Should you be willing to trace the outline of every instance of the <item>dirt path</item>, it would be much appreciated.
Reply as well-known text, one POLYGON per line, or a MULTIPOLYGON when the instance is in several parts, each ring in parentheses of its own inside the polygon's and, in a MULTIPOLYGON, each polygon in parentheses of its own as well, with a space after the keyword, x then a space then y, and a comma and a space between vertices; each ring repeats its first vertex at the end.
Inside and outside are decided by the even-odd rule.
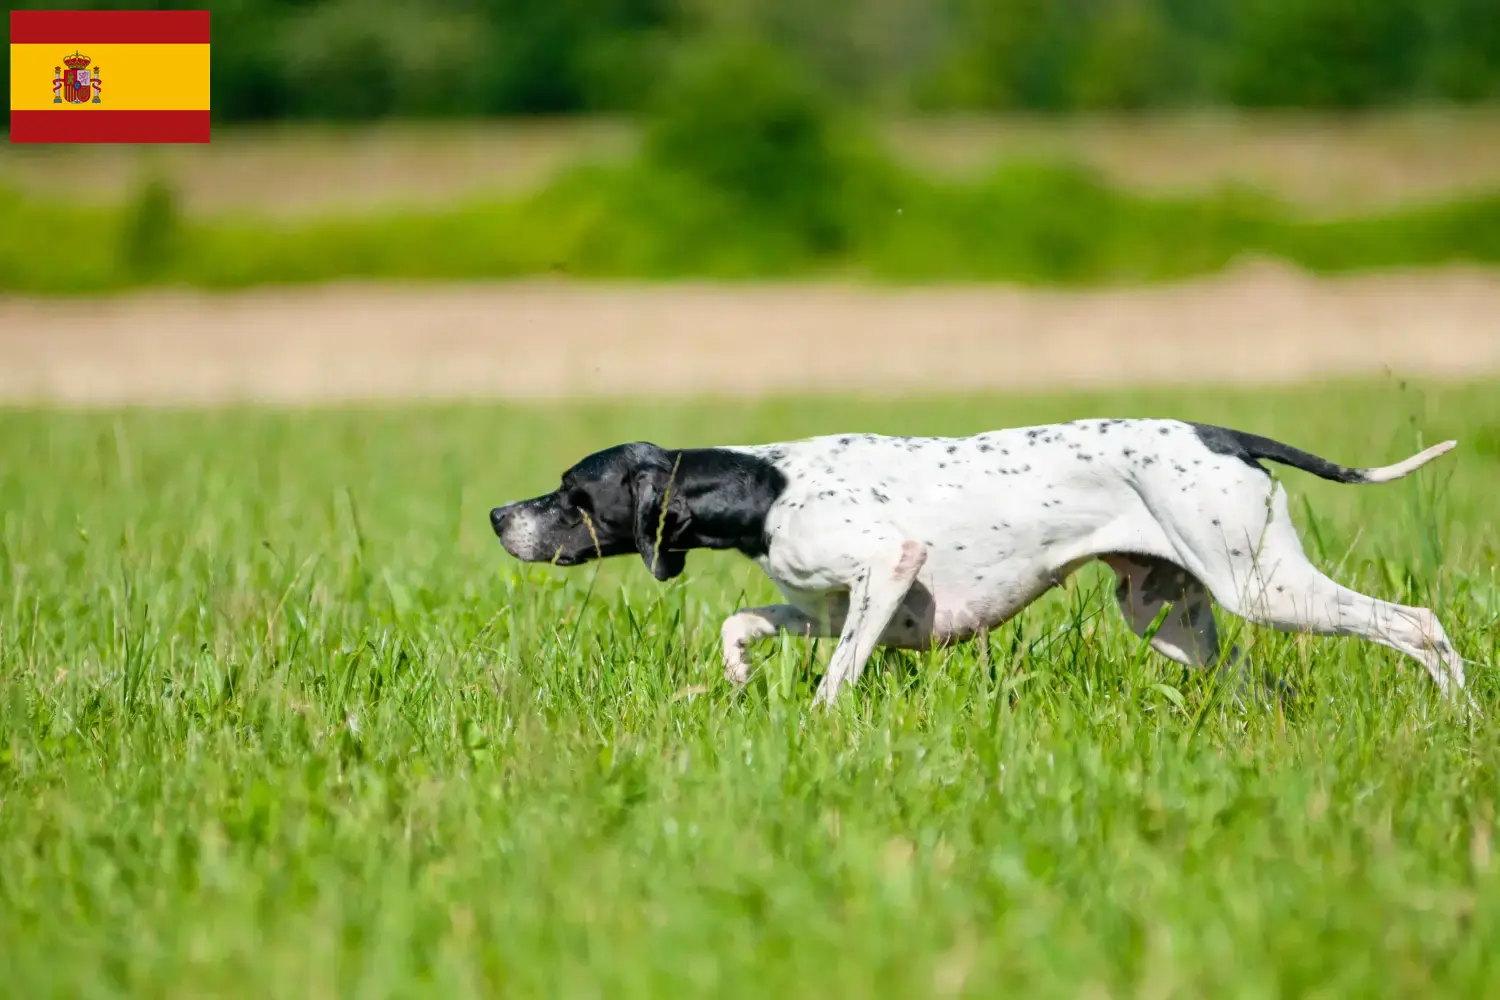
POLYGON ((1274 267, 1257 266, 1209 280, 1165 287, 1083 292, 1031 291, 997 287, 878 290, 841 286, 640 286, 539 283, 421 287, 347 285, 226 295, 156 294, 97 300, 0 300, 0 401, 106 405, 250 401, 280 403, 446 397, 668 396, 826 391, 891 392, 1222 382, 1277 382, 1392 372, 1418 377, 1463 378, 1500 373, 1500 273, 1463 270, 1322 280, 1274 267))
MULTIPOLYGON (((884 121, 878 128, 891 153, 918 170, 969 177, 987 173, 1002 161, 1056 159, 1089 165, 1128 189, 1173 194, 1216 191, 1226 184, 1248 185, 1317 214, 1360 213, 1500 186, 1500 119, 1491 108, 1394 110, 1356 117, 1302 113, 1228 113, 1215 111, 1072 115, 1057 117, 946 115, 884 121)), ((637 147, 638 130, 625 120, 570 118, 491 122, 378 123, 332 128, 305 123, 215 129, 213 143, 176 146, 82 145, 0 145, 0 183, 74 202, 81 199, 112 204, 136 196, 142 178, 156 173, 172 180, 188 213, 225 211, 284 216, 428 205, 531 189, 568 164, 626 157, 637 147)))

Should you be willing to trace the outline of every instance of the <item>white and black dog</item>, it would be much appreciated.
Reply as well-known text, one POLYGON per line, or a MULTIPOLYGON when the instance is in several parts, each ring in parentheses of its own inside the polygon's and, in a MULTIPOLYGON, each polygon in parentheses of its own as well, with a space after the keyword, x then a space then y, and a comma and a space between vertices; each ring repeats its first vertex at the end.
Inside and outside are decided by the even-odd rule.
POLYGON ((1101 559, 1118 575, 1117 601, 1129 625, 1143 636, 1169 607, 1150 645, 1165 657, 1189 666, 1229 666, 1237 651, 1222 656, 1209 596, 1235 615, 1282 630, 1354 635, 1389 646, 1420 661, 1445 695, 1464 690, 1464 665, 1432 611, 1377 600, 1340 586, 1308 562, 1288 513, 1286 492, 1257 460, 1276 461, 1343 484, 1383 483, 1404 477, 1455 446, 1450 440, 1387 468, 1350 469, 1253 433, 1172 420, 1094 419, 984 433, 965 438, 917 438, 848 434, 759 446, 668 450, 645 442, 620 445, 589 456, 565 472, 555 492, 493 509, 490 522, 505 549, 520 560, 570 566, 594 559, 638 552, 659 581, 678 576, 691 549, 736 549, 758 563, 789 603, 737 611, 721 627, 725 677, 739 685, 749 680, 748 645, 784 630, 839 639, 814 703, 827 703, 859 676, 876 645, 920 649, 973 636, 999 626, 1086 563, 1101 559))

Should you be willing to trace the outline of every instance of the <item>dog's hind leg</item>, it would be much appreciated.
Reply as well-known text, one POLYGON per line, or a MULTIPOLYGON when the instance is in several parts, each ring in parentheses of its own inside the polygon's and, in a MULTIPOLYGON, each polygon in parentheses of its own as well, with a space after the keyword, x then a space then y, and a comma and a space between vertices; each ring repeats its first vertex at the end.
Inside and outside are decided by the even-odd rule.
POLYGON ((1168 561, 1149 556, 1111 555, 1102 559, 1117 575, 1116 599, 1123 616, 1136 634, 1146 636, 1163 608, 1170 605, 1170 610, 1149 642, 1154 650, 1175 662, 1194 668, 1208 668, 1232 664, 1239 654, 1233 647, 1227 657, 1222 657, 1219 638, 1211 607, 1211 598, 1201 582, 1181 568, 1168 561))
POLYGON ((1264 701, 1274 689, 1285 687, 1269 677, 1262 677, 1262 688, 1240 673, 1240 650, 1234 644, 1224 651, 1212 610, 1212 598, 1201 581, 1174 563, 1156 557, 1137 555, 1110 555, 1101 558, 1118 576, 1115 598, 1122 614, 1134 632, 1143 637, 1151 633, 1150 648, 1168 659, 1194 669, 1216 669, 1221 682, 1226 682, 1236 696, 1251 694, 1264 701), (1164 607, 1168 609, 1154 635, 1150 631, 1164 607))
POLYGON ((1434 613, 1426 608, 1404 606, 1372 598, 1342 586, 1322 573, 1307 559, 1288 511, 1285 490, 1276 484, 1267 498, 1259 527, 1223 524, 1230 531, 1215 538, 1199 537, 1192 542, 1195 558, 1206 565, 1204 578, 1219 603, 1231 613, 1282 631, 1356 636, 1388 646, 1421 662, 1443 695, 1456 698, 1465 688, 1464 665, 1434 613))
POLYGON ((927 548, 918 541, 906 541, 864 566, 850 585, 849 607, 839 641, 814 700, 814 705, 828 705, 846 682, 851 685, 856 684, 868 660, 896 612, 912 587, 927 557, 927 548))

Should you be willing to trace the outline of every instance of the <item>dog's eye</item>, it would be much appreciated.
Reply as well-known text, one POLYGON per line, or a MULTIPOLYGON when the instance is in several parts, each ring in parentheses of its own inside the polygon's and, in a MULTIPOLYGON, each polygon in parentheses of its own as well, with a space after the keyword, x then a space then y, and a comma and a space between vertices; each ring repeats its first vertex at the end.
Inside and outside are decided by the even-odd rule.
POLYGON ((575 488, 571 488, 564 495, 564 500, 567 505, 588 512, 590 505, 590 498, 586 491, 575 488))

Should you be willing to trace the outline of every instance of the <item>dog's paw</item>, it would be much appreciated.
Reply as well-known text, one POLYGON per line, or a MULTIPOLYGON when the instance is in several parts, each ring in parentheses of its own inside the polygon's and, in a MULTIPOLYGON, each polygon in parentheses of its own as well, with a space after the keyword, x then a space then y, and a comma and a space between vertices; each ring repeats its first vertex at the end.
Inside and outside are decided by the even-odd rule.
POLYGON ((722 649, 725 680, 737 686, 743 686, 749 682, 753 668, 746 655, 744 644, 738 637, 727 634, 727 627, 722 649))
POLYGON ((742 652, 736 650, 732 652, 726 648, 724 655, 724 679, 737 686, 743 686, 748 683, 751 677, 752 667, 742 652))
POLYGON ((737 616, 732 616, 724 622, 721 630, 722 652, 725 679, 736 686, 743 686, 749 682, 753 670, 746 654, 746 635, 743 623, 737 616))

